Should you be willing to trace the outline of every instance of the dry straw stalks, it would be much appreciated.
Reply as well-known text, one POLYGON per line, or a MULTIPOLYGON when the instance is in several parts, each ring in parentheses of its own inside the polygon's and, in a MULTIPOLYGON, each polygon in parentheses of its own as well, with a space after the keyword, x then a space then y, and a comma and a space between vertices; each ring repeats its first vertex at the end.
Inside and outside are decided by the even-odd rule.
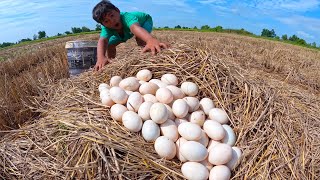
POLYGON ((200 88, 199 97, 211 97, 217 106, 225 109, 231 118, 231 125, 238 137, 236 145, 244 151, 240 164, 232 173, 233 179, 319 179, 320 169, 320 160, 319 81, 314 75, 320 72, 312 72, 312 68, 319 68, 319 52, 249 38, 223 34, 170 32, 172 33, 156 33, 161 39, 172 42, 171 48, 154 57, 139 54, 139 49, 134 47, 131 40, 128 45, 120 45, 117 62, 107 66, 102 73, 85 73, 77 77, 62 80, 45 88, 40 96, 33 96, 28 106, 32 111, 40 114, 39 119, 29 122, 21 128, 6 134, 0 141, 0 178, 9 179, 183 179, 180 170, 181 164, 178 160, 170 161, 159 159, 153 148, 153 144, 145 142, 139 134, 129 132, 120 124, 110 117, 109 108, 100 104, 97 88, 101 82, 108 82, 112 75, 132 76, 142 69, 147 68, 153 72, 156 79, 165 73, 175 73, 181 81, 189 80, 197 83, 200 88), (303 64, 303 68, 296 65, 303 64))

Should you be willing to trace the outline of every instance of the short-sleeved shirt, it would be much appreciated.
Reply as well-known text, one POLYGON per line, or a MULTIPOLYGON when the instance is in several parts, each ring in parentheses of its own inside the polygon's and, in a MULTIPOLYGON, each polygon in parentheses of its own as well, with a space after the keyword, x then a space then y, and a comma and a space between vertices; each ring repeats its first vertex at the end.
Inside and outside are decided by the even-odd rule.
POLYGON ((121 40, 123 42, 124 42, 133 37, 133 33, 130 30, 130 26, 136 23, 139 23, 140 25, 145 24, 143 23, 152 17, 148 14, 141 12, 120 12, 120 16, 122 23, 123 27, 124 35, 123 37, 120 36, 116 30, 110 29, 104 26, 102 26, 102 31, 101 29, 100 37, 110 39, 111 36, 115 36, 121 40))

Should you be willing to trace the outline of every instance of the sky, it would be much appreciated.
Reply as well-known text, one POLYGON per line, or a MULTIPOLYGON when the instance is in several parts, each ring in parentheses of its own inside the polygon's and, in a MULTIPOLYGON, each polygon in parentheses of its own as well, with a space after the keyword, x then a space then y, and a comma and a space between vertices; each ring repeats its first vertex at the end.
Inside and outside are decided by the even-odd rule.
MULTIPOLYGON (((177 25, 191 27, 197 26, 199 28, 203 25, 209 25, 210 27, 221 26, 224 28, 239 29, 243 28, 257 35, 261 35, 262 29, 274 29, 277 35, 281 37, 284 33, 289 36, 296 35, 309 43, 316 42, 319 47, 320 43, 320 0, 216 0, 116 0, 110 1, 122 11, 140 11, 148 13, 152 16, 155 27, 162 27, 166 26, 173 27, 177 25)), ((48 36, 52 36, 67 31, 71 31, 71 27, 80 27, 85 26, 91 29, 95 28, 97 23, 92 18, 91 12, 93 8, 100 0, 4 0, 0 0, 0 43, 7 42, 16 42, 24 38, 31 38, 40 31, 45 31, 48 36)))

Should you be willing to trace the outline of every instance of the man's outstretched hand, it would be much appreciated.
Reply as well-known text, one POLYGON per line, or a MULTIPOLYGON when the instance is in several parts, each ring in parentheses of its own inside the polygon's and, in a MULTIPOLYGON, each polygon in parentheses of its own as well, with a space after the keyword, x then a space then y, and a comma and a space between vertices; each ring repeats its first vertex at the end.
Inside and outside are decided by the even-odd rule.
POLYGON ((105 58, 100 59, 97 61, 95 67, 94 65, 94 70, 97 71, 101 71, 105 65, 111 62, 108 58, 105 57, 105 58))
POLYGON ((165 48, 165 49, 169 47, 164 43, 162 43, 155 38, 152 38, 146 42, 146 46, 143 48, 142 53, 144 53, 150 51, 151 51, 154 56, 157 53, 161 52, 161 48, 165 48))

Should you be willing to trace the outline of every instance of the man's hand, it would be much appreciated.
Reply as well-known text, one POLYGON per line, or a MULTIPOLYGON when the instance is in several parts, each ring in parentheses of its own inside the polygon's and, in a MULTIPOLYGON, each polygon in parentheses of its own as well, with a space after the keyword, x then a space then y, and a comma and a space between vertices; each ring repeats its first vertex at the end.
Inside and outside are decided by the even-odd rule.
POLYGON ((167 48, 167 45, 164 43, 159 42, 156 38, 149 38, 151 39, 146 42, 146 46, 143 48, 142 53, 144 53, 150 50, 154 56, 157 53, 161 52, 161 47, 163 48, 167 48))
POLYGON ((103 58, 98 60, 97 61, 95 67, 94 65, 94 70, 97 71, 101 71, 106 64, 110 63, 109 59, 106 57, 103 58))

